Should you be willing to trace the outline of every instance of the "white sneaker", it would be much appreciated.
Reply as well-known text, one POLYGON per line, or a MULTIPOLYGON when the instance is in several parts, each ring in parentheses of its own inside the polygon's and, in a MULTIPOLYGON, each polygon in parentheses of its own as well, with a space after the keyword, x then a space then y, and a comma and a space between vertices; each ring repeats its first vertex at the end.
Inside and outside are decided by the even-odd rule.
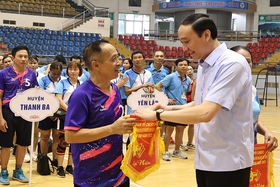
POLYGON ((171 161, 170 153, 168 152, 164 152, 162 156, 162 159, 166 161, 171 161))
POLYGON ((32 159, 34 162, 37 162, 37 154, 33 152, 32 159))
POLYGON ((180 147, 181 150, 188 151, 188 149, 187 145, 181 144, 180 147))
POLYGON ((177 158, 188 159, 188 157, 183 154, 180 150, 174 150, 172 156, 173 157, 177 158))
POLYGON ((30 161, 30 157, 29 153, 26 153, 24 157, 24 161, 25 163, 29 163, 30 161))

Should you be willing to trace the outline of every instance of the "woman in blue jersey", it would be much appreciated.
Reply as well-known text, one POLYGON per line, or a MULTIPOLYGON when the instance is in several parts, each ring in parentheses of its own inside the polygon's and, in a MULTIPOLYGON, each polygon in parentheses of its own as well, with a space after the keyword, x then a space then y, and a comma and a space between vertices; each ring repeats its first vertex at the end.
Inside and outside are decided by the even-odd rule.
MULTIPOLYGON (((58 143, 57 122, 57 118, 53 116, 50 116, 39 122, 39 124, 38 128, 40 129, 41 137, 40 145, 41 151, 42 153, 47 154, 48 152, 48 144, 50 136, 51 132, 52 133, 53 145, 52 143, 53 160, 53 164, 56 168, 57 166, 57 158, 56 151, 58 143)), ((52 94, 54 94, 55 89, 58 82, 62 79, 61 75, 62 69, 62 64, 59 62, 53 62, 52 64, 51 62, 49 74, 46 75, 40 79, 39 79, 38 83, 40 87, 41 88, 52 94)))
MULTIPOLYGON (((265 143, 269 143, 267 147, 269 151, 272 151, 278 147, 278 141, 276 137, 272 135, 272 134, 262 123, 258 118, 259 118, 260 113, 261 109, 257 91, 255 87, 252 84, 252 100, 253 108, 252 106, 253 111, 254 129, 254 139, 255 145, 257 142, 257 133, 261 134, 262 135, 265 137, 265 143)), ((248 49, 242 46, 235 46, 230 49, 244 56, 248 62, 251 68, 252 68, 253 60, 251 53, 248 49)))
POLYGON ((75 90, 70 97, 65 122, 65 140, 71 145, 74 167, 74 187, 129 187, 129 179, 125 176, 120 168, 123 157, 122 140, 122 134, 131 133, 136 119, 126 118, 122 117, 121 97, 118 87, 110 82, 113 79, 117 78, 118 76, 121 63, 118 59, 118 55, 115 47, 110 44, 106 41, 101 40, 91 43, 85 47, 83 54, 86 66, 88 67, 90 74, 90 80, 86 81, 75 90))
MULTIPOLYGON (((66 71, 66 73, 68 77, 67 79, 60 80, 56 87, 55 92, 56 97, 57 97, 60 103, 60 108, 61 108, 66 111, 67 111, 68 107, 68 101, 72 93, 80 84, 78 77, 82 75, 82 67, 80 63, 81 62, 71 61, 68 65, 66 71)), ((73 164, 71 148, 71 144, 69 147, 68 163, 66 168, 64 172, 63 163, 66 148, 68 145, 65 140, 64 123, 65 119, 58 119, 60 120, 59 131, 58 130, 59 141, 58 146, 56 151, 58 163, 57 174, 59 177, 64 178, 65 176, 65 172, 72 175, 73 173, 73 168, 72 166, 73 164)))

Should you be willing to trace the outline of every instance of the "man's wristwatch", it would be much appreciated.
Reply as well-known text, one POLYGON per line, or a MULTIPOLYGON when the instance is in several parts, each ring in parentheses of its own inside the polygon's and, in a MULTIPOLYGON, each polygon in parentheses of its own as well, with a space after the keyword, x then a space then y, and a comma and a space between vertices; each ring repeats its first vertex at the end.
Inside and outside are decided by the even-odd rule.
POLYGON ((156 116, 157 120, 162 121, 160 117, 160 114, 165 111, 163 109, 159 109, 157 110, 156 111, 156 116))

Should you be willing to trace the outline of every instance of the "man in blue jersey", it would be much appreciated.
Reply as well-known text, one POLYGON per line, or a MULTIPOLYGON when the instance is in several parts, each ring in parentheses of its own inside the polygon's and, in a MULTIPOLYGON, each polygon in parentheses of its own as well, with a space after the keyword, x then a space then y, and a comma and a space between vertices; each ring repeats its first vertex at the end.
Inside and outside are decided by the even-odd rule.
POLYGON ((147 67, 146 70, 150 71, 152 74, 154 82, 154 84, 157 84, 159 82, 164 78, 170 73, 168 69, 163 66, 164 60, 164 53, 161 51, 156 51, 154 54, 153 59, 154 59, 153 63, 149 64, 151 65, 147 67))
MULTIPOLYGON (((188 67, 189 61, 185 60, 187 59, 180 58, 175 61, 175 63, 177 71, 173 73, 166 76, 165 78, 155 85, 155 88, 162 92, 163 87, 164 89, 164 93, 167 95, 169 103, 167 104, 172 105, 183 105, 187 103, 187 99, 186 94, 190 89, 191 81, 187 74, 188 67)), ((164 140, 165 148, 165 152, 162 156, 162 159, 166 161, 170 161, 171 160, 171 156, 168 150, 171 136, 175 127, 175 149, 173 152, 172 157, 187 159, 188 157, 183 154, 180 150, 180 147, 181 141, 183 137, 184 130, 187 125, 186 124, 176 123, 165 121, 166 130, 165 133, 164 140)))
POLYGON ((10 182, 9 176, 7 168, 10 155, 10 148, 13 147, 13 139, 15 131, 16 133, 16 141, 17 147, 15 157, 16 155, 16 164, 12 179, 17 180, 22 183, 26 183, 30 180, 24 176, 22 168, 22 165, 27 147, 31 144, 31 133, 32 123, 27 121, 20 117, 16 117, 11 110, 9 106, 10 101, 15 95, 35 86, 38 86, 36 74, 31 70, 26 67, 28 63, 28 54, 29 52, 27 46, 18 46, 12 49, 12 59, 14 63, 13 66, 8 67, 0 72, 0 137, 0 145, 2 148, 1 161, 1 165, 0 184, 8 185, 10 182))
MULTIPOLYGON (((140 51, 136 51, 132 53, 131 58, 131 59, 133 63, 133 67, 125 72, 124 74, 124 78, 128 76, 129 78, 124 87, 125 94, 128 96, 133 92, 134 92, 142 88, 146 90, 148 92, 153 92, 154 84, 152 73, 149 71, 144 69, 145 58, 143 53, 140 51)), ((133 111, 129 106, 128 108, 128 114, 134 113, 133 112, 133 111)))
POLYGON ((72 94, 70 98, 65 121, 65 138, 67 142, 72 144, 72 154, 74 166, 74 187, 90 187, 95 186, 110 187, 114 186, 119 187, 129 187, 129 180, 120 169, 122 158, 123 160, 122 147, 122 134, 131 133, 136 119, 126 118, 122 117, 122 105, 120 93, 116 85, 109 82, 118 76, 121 63, 118 59, 118 55, 116 49, 106 41, 96 41, 85 47, 83 54, 86 65, 90 73, 90 79, 79 86, 72 94))

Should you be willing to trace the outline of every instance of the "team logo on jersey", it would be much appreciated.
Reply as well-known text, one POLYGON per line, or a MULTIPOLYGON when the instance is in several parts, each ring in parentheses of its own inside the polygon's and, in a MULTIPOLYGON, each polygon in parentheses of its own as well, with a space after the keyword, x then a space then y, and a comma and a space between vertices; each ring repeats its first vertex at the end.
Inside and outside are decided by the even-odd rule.
POLYGON ((100 111, 106 111, 107 109, 107 107, 106 109, 104 105, 100 105, 100 111))

